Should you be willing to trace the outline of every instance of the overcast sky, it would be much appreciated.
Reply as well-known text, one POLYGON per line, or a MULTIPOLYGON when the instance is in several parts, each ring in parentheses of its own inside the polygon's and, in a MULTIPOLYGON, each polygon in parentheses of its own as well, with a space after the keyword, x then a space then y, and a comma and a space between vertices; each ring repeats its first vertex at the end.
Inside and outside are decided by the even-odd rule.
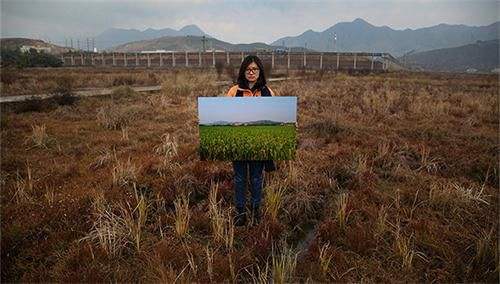
POLYGON ((270 120, 278 122, 296 122, 297 97, 240 97, 236 98, 230 97, 198 97, 198 104, 199 124, 206 124, 219 121, 238 122, 247 122, 259 120, 270 120))
POLYGON ((38 38, 55 42, 65 37, 82 38, 98 34, 111 27, 143 29, 150 28, 170 28, 179 29, 186 25, 195 24, 207 33, 221 40, 236 43, 264 42, 270 43, 284 36, 295 36, 307 30, 322 31, 341 21, 351 21, 357 18, 362 18, 377 26, 385 25, 397 29, 428 27, 442 23, 474 25, 487 25, 497 21, 500 10, 500 1, 488 0, 370 0, 348 1, 246 1, 188 0, 162 1, 158 0, 138 1, 96 0, 61 0, 57 1, 27 0, 1 0, 1 37, 23 37, 38 38))

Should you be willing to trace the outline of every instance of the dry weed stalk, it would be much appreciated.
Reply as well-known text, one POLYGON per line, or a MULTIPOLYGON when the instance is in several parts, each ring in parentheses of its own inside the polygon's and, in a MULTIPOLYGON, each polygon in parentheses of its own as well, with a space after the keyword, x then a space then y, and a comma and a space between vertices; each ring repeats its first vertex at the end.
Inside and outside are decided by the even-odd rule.
POLYGON ((355 173, 358 175, 371 171, 371 169, 368 164, 368 159, 369 159, 367 155, 359 155, 357 158, 355 165, 355 173))
POLYGON ((214 254, 215 252, 207 245, 205 250, 207 258, 207 272, 209 276, 211 281, 212 281, 213 277, 213 260, 214 254))
POLYGON ((485 184, 482 185, 480 189, 478 189, 472 186, 467 187, 459 184, 457 183, 451 183, 451 185, 455 190, 458 194, 458 195, 464 202, 474 201, 482 203, 489 205, 489 202, 486 200, 488 196, 484 194, 485 184))
POLYGON ((298 254, 291 249, 285 245, 281 251, 280 255, 276 255, 273 247, 272 252, 272 268, 273 274, 272 273, 273 283, 286 283, 292 281, 294 274, 297 262, 297 258, 298 254))
POLYGON ((129 242, 129 236, 130 232, 125 219, 121 216, 113 212, 112 208, 104 204, 104 201, 98 196, 94 199, 93 204, 95 221, 90 232, 79 241, 87 240, 100 246, 108 255, 115 256, 119 256, 129 242))
POLYGON ((323 244, 320 249, 319 259, 320 261, 320 266, 323 277, 326 277, 328 274, 331 261, 333 256, 332 255, 329 251, 330 247, 329 241, 328 243, 323 244))
POLYGON ((129 158, 126 162, 122 162, 116 159, 115 164, 115 165, 112 170, 113 182, 113 184, 120 186, 124 186, 130 184, 131 184, 137 180, 138 172, 139 171, 137 167, 131 162, 131 158, 129 156, 129 158))
POLYGON ((95 161, 91 163, 89 167, 93 169, 97 169, 102 167, 110 161, 113 157, 114 156, 108 148, 100 150, 98 156, 95 161))
POLYGON ((189 227, 189 222, 191 215, 189 208, 189 194, 184 194, 177 198, 174 202, 175 212, 174 216, 175 222, 175 232, 179 237, 183 237, 187 234, 189 227))
POLYGON ((162 160, 162 168, 166 168, 170 167, 171 168, 178 165, 177 163, 173 163, 171 158, 177 155, 178 153, 178 144, 175 138, 168 133, 166 133, 161 136, 161 143, 154 147, 153 150, 156 154, 160 155, 162 160))
POLYGON ((130 232, 131 237, 137 251, 140 252, 141 248, 141 244, 143 233, 143 229, 145 225, 147 219, 149 206, 145 197, 141 194, 138 195, 135 183, 134 185, 135 197, 137 204, 133 210, 127 202, 127 208, 123 207, 121 208, 124 216, 124 220, 130 232))
POLYGON ((44 197, 48 204, 51 205, 54 203, 55 197, 55 192, 53 188, 50 188, 50 190, 47 186, 44 195, 44 197))
POLYGON ((474 261, 477 263, 487 263, 493 260, 498 260, 498 251, 495 247, 494 234, 494 228, 492 227, 489 231, 485 230, 482 230, 476 240, 475 245, 475 250, 474 261))
POLYGON ((33 192, 34 184, 34 182, 30 166, 27 162, 26 164, 26 178, 23 178, 19 173, 19 171, 17 171, 16 176, 16 180, 14 186, 14 193, 13 198, 16 202, 17 203, 27 202, 31 200, 33 198, 29 195, 33 192))
POLYGON ((480 189, 473 186, 465 186, 455 182, 435 182, 431 183, 429 192, 428 196, 430 204, 436 205, 437 206, 442 205, 457 204, 466 204, 472 201, 481 203, 489 205, 489 202, 487 201, 488 195, 484 194, 485 184, 482 185, 480 189))
POLYGON ((228 250, 232 250, 234 242, 234 225, 232 220, 231 215, 229 210, 224 210, 221 205, 219 200, 217 202, 218 185, 217 183, 211 186, 211 190, 209 196, 209 213, 214 240, 217 244, 224 244, 228 250))
POLYGON ((430 155, 430 150, 428 146, 424 145, 423 144, 420 148, 420 166, 417 170, 425 170, 429 173, 435 173, 439 170, 440 164, 440 159, 436 158, 431 158, 430 155))
POLYGON ((245 270, 250 276, 251 282, 255 284, 266 284, 270 282, 270 275, 271 271, 270 270, 269 263, 266 261, 263 269, 259 265, 255 265, 257 271, 252 270, 251 272, 246 269, 245 270))
POLYGON ((340 230, 344 230, 346 226, 350 214, 351 213, 347 211, 348 198, 348 194, 346 193, 341 193, 343 194, 339 194, 337 201, 337 209, 336 216, 339 223, 340 230))
POLYGON ((129 141, 129 137, 128 128, 125 126, 121 126, 121 133, 122 135, 121 140, 125 141, 129 141))
POLYGON ((31 125, 32 129, 32 134, 27 138, 25 143, 29 143, 30 141, 33 146, 34 147, 38 147, 47 148, 47 144, 49 141, 49 137, 46 131, 46 127, 44 123, 43 125, 31 125))
POLYGON ((279 212, 282 207, 285 195, 286 189, 286 187, 280 184, 275 184, 277 185, 270 186, 266 188, 265 201, 265 206, 267 214, 271 217, 272 220, 278 220, 278 216, 279 212))
POLYGON ((377 155, 376 159, 383 159, 390 155, 392 149, 391 148, 391 144, 386 141, 382 141, 384 142, 379 143, 377 147, 377 155))
POLYGON ((116 130, 126 126, 130 121, 133 114, 129 113, 123 108, 113 103, 110 103, 98 109, 97 113, 96 118, 99 124, 101 124, 104 128, 112 130, 116 130))
POLYGON ((397 255, 401 262, 401 267, 407 270, 412 270, 413 266, 414 257, 416 256, 421 258, 422 260, 427 261, 427 259, 424 253, 416 251, 413 247, 414 247, 413 240, 413 234, 408 237, 402 235, 400 222, 398 219, 395 226, 394 235, 394 251, 396 255, 397 255))
POLYGON ((383 205, 380 209, 379 209, 375 226, 375 235, 378 236, 382 236, 387 230, 388 232, 387 222, 387 218, 388 214, 387 211, 387 207, 383 205))
POLYGON ((190 267, 192 272, 195 276, 197 275, 198 267, 196 263, 193 255, 190 251, 186 249, 186 255, 188 262, 189 267, 190 267))
POLYGON ((236 275, 235 271, 234 262, 232 256, 232 252, 228 254, 229 258, 229 265, 231 277, 232 282, 235 283, 236 283, 236 275))

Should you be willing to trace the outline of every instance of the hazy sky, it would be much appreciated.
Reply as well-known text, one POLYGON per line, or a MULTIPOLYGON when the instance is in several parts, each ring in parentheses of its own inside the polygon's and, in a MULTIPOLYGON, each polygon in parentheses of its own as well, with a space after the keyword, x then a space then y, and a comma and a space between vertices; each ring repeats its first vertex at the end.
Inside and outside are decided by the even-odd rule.
POLYGON ((296 122, 297 97, 243 97, 239 98, 225 97, 217 97, 213 98, 201 97, 198 100, 199 123, 203 124, 212 123, 216 121, 241 122, 246 122, 258 120, 270 120, 282 122, 296 122))
POLYGON ((416 28, 431 26, 442 23, 474 25, 488 25, 498 20, 500 1, 490 0, 370 0, 346 1, 266 1, 262 0, 246 1, 190 0, 185 1, 177 0, 172 1, 150 0, 146 1, 110 0, 45 0, 1 0, 1 37, 21 36, 61 42, 64 37, 82 38, 98 34, 110 27, 144 29, 149 27, 158 29, 167 27, 177 29, 189 24, 196 24, 207 33, 219 39, 233 43, 265 42, 269 43, 283 36, 295 36, 309 29, 321 32, 340 21, 351 21, 358 17, 378 26, 386 25, 395 29, 416 28))

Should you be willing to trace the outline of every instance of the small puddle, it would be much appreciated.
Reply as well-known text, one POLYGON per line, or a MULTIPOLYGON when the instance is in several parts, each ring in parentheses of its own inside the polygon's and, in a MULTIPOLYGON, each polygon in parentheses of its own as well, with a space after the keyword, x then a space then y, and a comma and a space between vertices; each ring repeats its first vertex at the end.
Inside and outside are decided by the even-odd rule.
POLYGON ((296 227, 289 241, 298 252, 297 260, 300 261, 307 253, 311 244, 314 240, 316 235, 318 221, 314 221, 316 222, 312 222, 304 224, 300 227, 296 227))

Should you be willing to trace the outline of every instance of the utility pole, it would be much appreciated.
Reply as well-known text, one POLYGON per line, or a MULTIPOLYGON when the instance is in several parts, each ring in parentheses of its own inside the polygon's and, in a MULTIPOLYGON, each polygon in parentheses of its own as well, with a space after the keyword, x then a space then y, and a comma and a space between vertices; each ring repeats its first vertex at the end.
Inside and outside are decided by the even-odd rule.
POLYGON ((80 50, 80 41, 81 40, 77 39, 77 49, 80 50))
POLYGON ((70 38, 71 49, 73 49, 73 40, 74 39, 70 38))
POLYGON ((203 52, 207 51, 206 50, 206 42, 207 40, 205 36, 206 35, 202 36, 202 38, 203 52))
POLYGON ((88 53, 90 51, 89 38, 86 38, 87 50, 88 53))
POLYGON ((335 53, 336 50, 336 45, 337 37, 336 33, 334 33, 333 38, 333 44, 332 48, 335 53))
POLYGON ((92 52, 94 52, 95 48, 95 41, 93 37, 92 39, 92 52))

